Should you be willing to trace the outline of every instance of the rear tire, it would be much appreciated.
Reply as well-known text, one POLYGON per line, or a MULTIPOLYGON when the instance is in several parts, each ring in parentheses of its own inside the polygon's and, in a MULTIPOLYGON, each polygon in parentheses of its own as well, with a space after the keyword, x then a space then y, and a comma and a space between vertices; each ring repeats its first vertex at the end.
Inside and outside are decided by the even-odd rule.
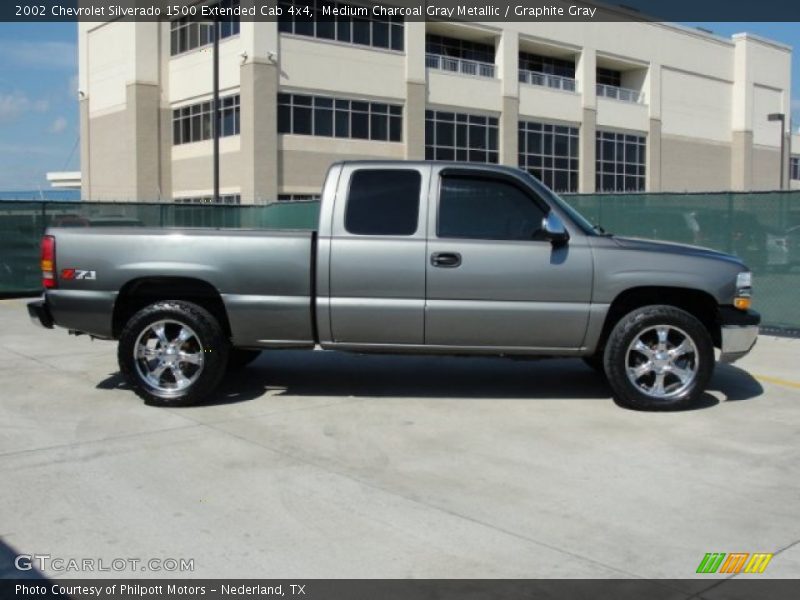
POLYGON ((715 359, 711 337, 703 324, 686 311, 668 305, 652 305, 637 309, 624 316, 614 327, 609 337, 604 358, 604 369, 614 393, 615 403, 625 407, 640 410, 676 410, 688 408, 703 394, 713 371, 715 359))
POLYGON ((202 307, 186 301, 166 300, 149 305, 135 314, 123 328, 118 345, 118 359, 120 370, 135 393, 145 400, 146 404, 163 407, 186 406, 198 403, 214 391, 224 374, 228 358, 229 343, 217 319, 202 307))

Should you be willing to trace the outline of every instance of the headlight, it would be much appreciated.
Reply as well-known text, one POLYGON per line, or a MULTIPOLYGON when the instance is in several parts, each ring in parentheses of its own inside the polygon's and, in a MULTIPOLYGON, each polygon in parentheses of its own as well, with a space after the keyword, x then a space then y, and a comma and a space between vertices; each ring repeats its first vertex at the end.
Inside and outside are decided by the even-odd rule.
POLYGON ((750 308, 752 296, 752 272, 742 272, 737 275, 736 284, 736 294, 734 300, 734 306, 739 309, 746 310, 750 308))
POLYGON ((742 272, 737 275, 736 283, 737 289, 746 288, 752 288, 752 272, 742 272))

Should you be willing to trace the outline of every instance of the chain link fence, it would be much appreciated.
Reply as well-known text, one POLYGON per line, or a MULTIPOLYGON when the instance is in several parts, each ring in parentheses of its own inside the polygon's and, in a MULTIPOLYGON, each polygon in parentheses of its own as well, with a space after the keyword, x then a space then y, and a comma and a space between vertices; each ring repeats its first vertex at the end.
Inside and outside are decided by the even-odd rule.
MULTIPOLYGON (((768 327, 796 333, 800 328, 800 191, 787 192, 675 194, 622 194, 568 195, 564 198, 589 219, 611 233, 705 246, 740 256, 755 272, 755 307, 761 312, 768 327)), ((125 203, 0 201, 0 295, 37 293, 40 289, 38 250, 40 236, 47 226, 78 227, 131 226, 277 229, 314 229, 317 225, 319 202, 307 201, 235 206, 125 203)))

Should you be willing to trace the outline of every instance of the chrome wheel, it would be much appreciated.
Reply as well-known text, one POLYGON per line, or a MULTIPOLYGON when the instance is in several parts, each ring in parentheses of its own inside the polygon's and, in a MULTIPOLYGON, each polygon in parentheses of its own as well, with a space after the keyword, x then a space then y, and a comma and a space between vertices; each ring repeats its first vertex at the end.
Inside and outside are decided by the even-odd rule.
POLYGON ((184 324, 173 320, 161 320, 148 325, 139 335, 134 345, 133 353, 137 372, 144 382, 159 396, 167 397, 180 394, 192 385, 201 375, 204 365, 204 350, 199 338, 193 330, 184 324))
POLYGON ((657 399, 667 399, 681 395, 693 385, 697 376, 699 355, 696 345, 689 335, 681 329, 667 325, 657 325, 644 330, 633 339, 626 352, 626 373, 629 380, 640 392, 657 399))

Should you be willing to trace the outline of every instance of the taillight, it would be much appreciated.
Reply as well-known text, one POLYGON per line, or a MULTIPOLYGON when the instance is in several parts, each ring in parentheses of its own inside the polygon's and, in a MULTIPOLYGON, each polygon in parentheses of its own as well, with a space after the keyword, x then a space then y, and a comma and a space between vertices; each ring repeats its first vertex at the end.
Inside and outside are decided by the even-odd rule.
POLYGON ((51 235, 45 235, 41 241, 41 259, 40 264, 42 272, 42 281, 43 287, 49 289, 57 287, 55 258, 55 237, 51 235))

